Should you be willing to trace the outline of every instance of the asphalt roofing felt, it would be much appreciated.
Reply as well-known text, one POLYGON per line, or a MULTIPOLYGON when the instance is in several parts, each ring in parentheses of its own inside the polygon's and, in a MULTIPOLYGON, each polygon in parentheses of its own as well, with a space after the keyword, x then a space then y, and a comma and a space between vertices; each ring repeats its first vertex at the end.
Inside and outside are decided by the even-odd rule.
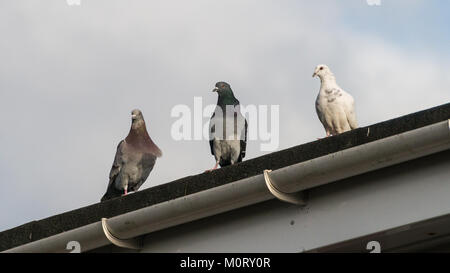
POLYGON ((40 220, 27 223, 0 233, 0 251, 8 249, 76 228, 99 221, 104 217, 108 218, 166 201, 212 188, 245 178, 260 174, 266 169, 277 169, 346 149, 401 133, 412 130, 445 120, 450 119, 450 103, 439 106, 350 131, 339 135, 326 138, 293 147, 248 160, 238 164, 218 169, 214 171, 185 177, 171 182, 150 188, 125 196, 94 204, 40 220))

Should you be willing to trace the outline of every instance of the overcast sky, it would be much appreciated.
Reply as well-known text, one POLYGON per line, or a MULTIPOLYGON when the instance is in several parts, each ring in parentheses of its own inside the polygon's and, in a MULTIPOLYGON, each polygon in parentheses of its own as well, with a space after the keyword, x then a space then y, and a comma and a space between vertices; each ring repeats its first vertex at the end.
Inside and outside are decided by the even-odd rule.
MULTIPOLYGON (((381 6, 369 6, 365 0, 329 1, 264 1, 260 0, 218 1, 81 0, 81 6, 68 6, 65 0, 32 1, 18 0, 0 0, 0 223, 1 230, 98 202, 105 191, 117 144, 129 131, 131 109, 138 108, 142 110, 150 135, 164 153, 140 190, 187 176, 200 173, 214 165, 207 140, 175 141, 170 134, 175 119, 170 114, 174 106, 184 104, 193 108, 194 97, 203 97, 203 104, 214 104, 218 98, 211 91, 217 81, 227 81, 243 105, 280 105, 280 141, 278 150, 311 141, 326 135, 313 107, 321 82, 311 77, 316 64, 326 63, 335 74, 338 84, 355 98, 357 117, 361 127, 449 102, 450 98, 450 21, 449 17, 450 1, 381 0, 381 6)), ((269 152, 260 150, 260 141, 251 141, 247 148, 247 160, 269 152)))

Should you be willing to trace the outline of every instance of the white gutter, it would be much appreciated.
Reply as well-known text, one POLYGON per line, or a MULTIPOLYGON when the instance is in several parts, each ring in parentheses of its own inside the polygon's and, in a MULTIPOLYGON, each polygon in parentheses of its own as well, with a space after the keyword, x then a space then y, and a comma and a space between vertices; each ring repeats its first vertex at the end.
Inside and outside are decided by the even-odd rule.
MULTIPOLYGON (((76 241, 80 243, 82 252, 101 247, 110 244, 111 234, 117 238, 130 239, 121 246, 138 247, 139 239, 131 239, 142 235, 217 214, 275 198, 268 189, 263 174, 261 174, 186 196, 113 217, 104 222, 102 227, 101 221, 7 250, 4 252, 67 252, 66 247, 69 241, 76 241), (104 228, 107 228, 105 237, 104 228)), ((446 150, 450 148, 450 124, 448 120, 424 127, 361 145, 320 157, 272 171, 269 175, 272 186, 282 192, 293 193, 342 179, 446 150)))

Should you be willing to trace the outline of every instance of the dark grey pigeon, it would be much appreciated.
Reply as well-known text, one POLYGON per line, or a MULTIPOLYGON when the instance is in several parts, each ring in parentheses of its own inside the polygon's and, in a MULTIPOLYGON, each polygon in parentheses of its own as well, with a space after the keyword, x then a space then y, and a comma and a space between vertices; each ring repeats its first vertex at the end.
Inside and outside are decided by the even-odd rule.
POLYGON ((109 176, 109 182, 107 190, 100 201, 105 201, 109 199, 124 195, 131 191, 137 191, 147 178, 154 166, 157 158, 161 156, 162 152, 153 142, 148 134, 143 116, 140 110, 132 110, 132 123, 131 128, 127 137, 119 143, 113 164, 109 176))
POLYGON ((214 167, 210 171, 217 169, 218 165, 222 167, 234 164, 242 161, 245 156, 247 140, 247 121, 240 111, 240 106, 239 102, 235 97, 229 84, 225 82, 217 82, 213 91, 218 93, 218 102, 210 121, 209 131, 210 147, 212 155, 214 155, 216 163, 214 167))

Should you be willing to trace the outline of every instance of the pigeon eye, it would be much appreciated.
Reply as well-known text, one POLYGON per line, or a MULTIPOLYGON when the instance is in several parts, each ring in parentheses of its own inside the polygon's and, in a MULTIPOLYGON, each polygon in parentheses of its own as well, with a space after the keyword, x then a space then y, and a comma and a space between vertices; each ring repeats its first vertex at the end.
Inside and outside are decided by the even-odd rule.
POLYGON ((320 67, 320 70, 323 70, 323 67, 320 67))

